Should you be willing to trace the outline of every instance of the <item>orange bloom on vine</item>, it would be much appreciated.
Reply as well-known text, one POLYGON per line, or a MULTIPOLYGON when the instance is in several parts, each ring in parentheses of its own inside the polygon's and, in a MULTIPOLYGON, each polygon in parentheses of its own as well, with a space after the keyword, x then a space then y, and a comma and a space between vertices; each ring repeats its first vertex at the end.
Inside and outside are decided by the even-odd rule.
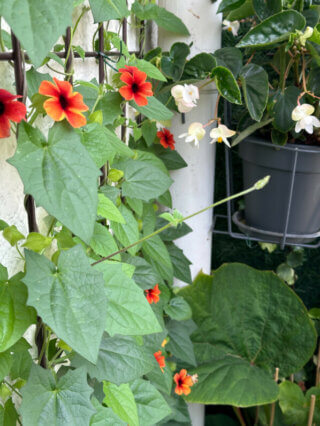
POLYGON ((119 92, 124 99, 129 101, 134 100, 138 106, 145 106, 149 103, 147 97, 153 96, 152 87, 151 82, 146 82, 147 76, 146 72, 140 71, 136 66, 130 66, 126 65, 125 68, 120 68, 119 71, 121 73, 120 80, 126 84, 120 88, 119 92))
POLYGON ((25 119, 26 113, 26 106, 22 103, 16 100, 17 98, 21 98, 21 96, 11 94, 11 93, 3 89, 0 89, 0 138, 6 138, 10 136, 10 121, 19 123, 21 120, 25 119))
POLYGON ((77 128, 84 126, 86 123, 86 117, 81 113, 89 109, 87 105, 84 104, 82 95, 77 92, 73 92, 73 87, 68 81, 61 81, 54 77, 54 83, 47 81, 42 81, 39 88, 39 93, 49 97, 44 103, 43 106, 47 114, 55 121, 61 121, 66 118, 72 127, 77 128))
POLYGON ((175 143, 174 136, 168 129, 164 128, 163 130, 157 132, 157 136, 160 140, 160 144, 165 148, 169 148, 168 147, 172 150, 176 149, 175 148, 175 143))
POLYGON ((147 301, 148 299, 149 304, 155 303, 155 304, 159 302, 160 298, 159 295, 161 294, 161 290, 160 292, 159 287, 157 283, 153 288, 146 290, 145 290, 147 301))
POLYGON ((175 374, 173 379, 176 384, 175 391, 176 394, 181 395, 183 394, 186 395, 190 394, 191 390, 190 387, 193 386, 194 382, 191 376, 187 374, 187 370, 185 369, 181 369, 180 372, 175 374))
POLYGON ((160 350, 154 353, 154 357, 156 358, 156 362, 157 361, 162 372, 164 372, 165 364, 166 366, 165 362, 165 358, 162 354, 162 351, 160 350))

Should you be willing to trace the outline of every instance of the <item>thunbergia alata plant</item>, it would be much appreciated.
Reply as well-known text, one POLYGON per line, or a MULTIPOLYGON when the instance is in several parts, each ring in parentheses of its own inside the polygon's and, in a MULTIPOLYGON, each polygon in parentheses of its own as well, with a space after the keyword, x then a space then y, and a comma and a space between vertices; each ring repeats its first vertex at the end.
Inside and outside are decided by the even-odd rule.
MULTIPOLYGON (((101 22, 118 19, 120 30, 129 14, 144 36, 142 21, 154 20, 156 24, 181 35, 189 35, 188 30, 178 17, 150 2, 136 1, 129 11, 125 0, 111 1, 90 0, 90 6, 75 10, 79 17, 71 29, 74 2, 70 0, 25 0, 17 11, 15 2, 0 2, 0 13, 22 44, 24 57, 28 57, 24 98, 18 97, 4 88, 0 90, 0 129, 1 145, 11 133, 17 137, 16 153, 7 161, 16 168, 23 182, 30 227, 29 235, 24 235, 15 225, 0 221, 0 230, 4 239, 16 249, 23 262, 22 271, 9 278, 6 266, 0 265, 0 377, 1 385, 0 422, 7 426, 19 423, 25 426, 123 424, 134 426, 173 422, 190 422, 186 404, 182 398, 190 394, 197 385, 197 373, 190 375, 186 369, 197 365, 190 335, 196 327, 189 304, 172 289, 173 277, 191 284, 189 261, 172 241, 192 231, 183 221, 226 201, 221 201, 185 218, 177 211, 159 214, 158 205, 172 207, 169 170, 188 166, 175 149, 174 136, 168 129, 174 111, 188 112, 196 106, 200 91, 193 83, 209 78, 215 61, 211 54, 200 54, 188 60, 189 46, 183 43, 175 43, 168 53, 158 48, 144 55, 131 54, 123 40, 101 22), (83 48, 72 44, 80 19, 90 12, 98 25, 92 41, 101 65, 114 71, 112 77, 100 66, 100 81, 75 81, 73 52, 84 58, 83 48), (44 221, 45 231, 40 233, 34 219, 34 204, 49 213, 44 221), (134 122, 123 113, 126 103, 141 116, 134 122), (51 123, 47 137, 40 131, 41 117, 45 117, 51 123), (69 26, 66 53, 62 44, 54 44, 69 26), (99 46, 118 51, 119 60, 115 61, 99 46), (54 78, 37 70, 40 65, 56 72, 54 78), (117 135, 116 130, 122 124, 124 131, 123 141, 117 135), (36 330, 34 340, 30 339, 31 330, 36 330)), ((0 46, 3 52, 12 48, 9 34, 3 29, 0 33, 0 46)), ((196 144, 203 138, 203 129, 197 123, 188 132, 196 144)), ((212 136, 218 141, 231 135, 220 125, 220 133, 212 136)), ((238 195, 259 189, 267 183, 266 179, 238 195)))

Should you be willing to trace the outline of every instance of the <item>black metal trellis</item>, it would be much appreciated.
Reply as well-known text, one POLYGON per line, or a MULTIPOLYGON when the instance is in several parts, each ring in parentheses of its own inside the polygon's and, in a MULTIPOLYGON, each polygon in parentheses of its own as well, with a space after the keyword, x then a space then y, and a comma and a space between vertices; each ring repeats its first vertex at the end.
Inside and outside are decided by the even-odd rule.
MULTIPOLYGON (((294 151, 294 156, 289 187, 288 200, 284 227, 282 233, 276 233, 248 227, 250 226, 241 225, 239 218, 239 212, 236 211, 234 201, 227 201, 227 214, 214 214, 212 232, 215 234, 229 235, 233 238, 247 241, 264 242, 279 244, 282 250, 286 246, 295 246, 315 249, 320 247, 320 240, 319 233, 311 235, 307 234, 293 235, 287 234, 290 217, 294 187, 296 176, 296 171, 299 154, 301 152, 297 146, 294 151), (218 220, 222 220, 227 226, 227 230, 221 230, 217 225, 218 220), (235 227, 241 228, 242 232, 234 231, 235 227), (261 237, 251 235, 256 231, 261 237), (295 242, 294 239, 301 239, 302 242, 295 242), (313 242, 303 242, 303 241, 313 240, 313 242)), ((232 152, 228 147, 225 147, 225 167, 226 189, 226 197, 230 197, 234 192, 233 175, 232 152)), ((231 127, 231 107, 229 103, 225 102, 225 107, 224 111, 225 119, 225 123, 231 127)), ((320 155, 320 151, 317 151, 311 148, 309 149, 304 149, 303 152, 312 155, 320 155)), ((278 148, 284 150, 288 150, 287 146, 279 146, 278 148)), ((265 146, 265 141, 260 143, 265 146)), ((257 144, 260 142, 254 142, 257 144)))
MULTIPOLYGON (((13 33, 11 33, 12 45, 12 52, 0 52, 0 61, 12 61, 14 68, 16 91, 17 95, 21 96, 20 101, 25 102, 27 95, 27 89, 25 71, 25 60, 29 59, 28 55, 21 49, 20 42, 13 33)), ((118 57, 122 55, 122 52, 112 51, 104 52, 104 25, 100 22, 98 33, 98 40, 99 52, 91 51, 85 51, 85 58, 98 58, 99 83, 102 84, 105 78, 105 65, 104 56, 111 57, 113 56, 118 57)), ((71 45, 71 29, 69 26, 66 31, 65 40, 65 51, 55 53, 58 57, 67 59, 65 67, 66 74, 72 72, 72 66, 74 58, 80 58, 80 55, 72 50, 71 45)), ((27 214, 27 219, 29 232, 39 232, 36 217, 36 208, 34 200, 31 195, 26 195, 25 200, 25 207, 27 214)), ((38 317, 36 334, 35 339, 39 356, 41 356, 39 362, 42 367, 46 368, 47 362, 45 355, 42 350, 45 339, 45 329, 42 320, 38 317)), ((124 18, 122 29, 122 35, 124 43, 127 43, 127 20, 124 18)), ((105 180, 106 174, 105 167, 102 167, 100 181, 101 185, 105 180)), ((138 51, 129 52, 141 56, 141 49, 138 51)), ((125 135, 124 127, 122 126, 121 134, 123 139, 125 135)), ((72 84, 72 76, 68 79, 72 84)), ((17 137, 18 135, 19 125, 17 128, 17 137)))

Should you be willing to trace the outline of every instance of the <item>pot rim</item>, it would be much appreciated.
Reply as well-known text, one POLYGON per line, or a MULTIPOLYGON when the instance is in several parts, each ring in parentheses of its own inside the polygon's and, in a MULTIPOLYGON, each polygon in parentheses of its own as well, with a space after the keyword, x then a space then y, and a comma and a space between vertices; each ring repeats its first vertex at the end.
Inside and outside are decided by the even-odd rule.
POLYGON ((316 147, 311 148, 311 149, 305 145, 298 144, 290 145, 287 144, 282 146, 280 145, 275 145, 271 143, 271 142, 261 138, 253 136, 248 136, 242 143, 246 143, 247 140, 250 143, 263 146, 267 148, 277 149, 282 150, 294 152, 296 151, 301 152, 308 154, 320 154, 320 147, 314 146, 316 147))

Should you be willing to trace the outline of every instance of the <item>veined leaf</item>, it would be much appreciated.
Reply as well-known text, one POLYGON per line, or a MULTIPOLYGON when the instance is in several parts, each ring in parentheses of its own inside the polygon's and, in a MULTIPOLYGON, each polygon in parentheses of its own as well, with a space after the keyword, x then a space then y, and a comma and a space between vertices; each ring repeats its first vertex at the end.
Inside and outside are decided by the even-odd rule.
POLYGON ((109 382, 104 382, 103 386, 103 390, 105 395, 104 402, 124 421, 131 426, 139 426, 139 421, 137 407, 133 394, 130 388, 129 384, 123 384, 119 386, 109 382))
POLYGON ((51 425, 68 426, 72 425, 85 426, 89 424, 91 417, 95 411, 90 401, 90 396, 92 392, 92 388, 88 385, 85 370, 83 369, 70 370, 56 382, 50 370, 46 370, 37 365, 33 365, 31 371, 27 384, 23 387, 22 392, 23 397, 21 408, 22 418, 24 426, 44 426, 51 425))
POLYGON ((95 23, 112 20, 117 19, 121 19, 128 16, 130 12, 129 11, 125 0, 89 0, 91 8, 95 23))
POLYGON ((213 69, 212 73, 212 77, 213 77, 218 90, 221 96, 222 96, 230 102, 237 104, 241 104, 241 95, 239 87, 232 73, 228 68, 222 66, 218 66, 213 69))
POLYGON ((16 167, 24 184, 24 191, 34 197, 37 205, 45 208, 49 214, 55 217, 74 233, 87 243, 89 243, 92 235, 95 221, 98 201, 97 190, 97 181, 100 171, 94 163, 86 150, 80 143, 79 135, 66 123, 56 123, 49 131, 48 143, 46 142, 42 133, 23 121, 19 129, 18 146, 15 154, 8 162, 16 167))
POLYGON ((237 45, 236 47, 253 47, 266 46, 281 42, 287 39, 291 33, 297 30, 303 30, 306 22, 304 16, 294 10, 286 10, 269 17, 248 32, 237 45))
POLYGON ((45 257, 30 251, 26 251, 26 267, 27 273, 23 280, 28 288, 28 304, 35 307, 45 323, 49 325, 56 334, 75 350, 91 362, 96 362, 103 331, 105 327, 106 309, 106 299, 102 275, 92 267, 81 246, 76 246, 66 251, 62 251, 59 257, 57 267, 45 257))
POLYGON ((53 45, 68 26, 72 26, 72 18, 73 0, 55 0, 54 7, 52 7, 52 0, 20 0, 14 1, 0 0, 0 15, 3 16, 28 53, 35 68, 39 67, 41 63, 53 45))

